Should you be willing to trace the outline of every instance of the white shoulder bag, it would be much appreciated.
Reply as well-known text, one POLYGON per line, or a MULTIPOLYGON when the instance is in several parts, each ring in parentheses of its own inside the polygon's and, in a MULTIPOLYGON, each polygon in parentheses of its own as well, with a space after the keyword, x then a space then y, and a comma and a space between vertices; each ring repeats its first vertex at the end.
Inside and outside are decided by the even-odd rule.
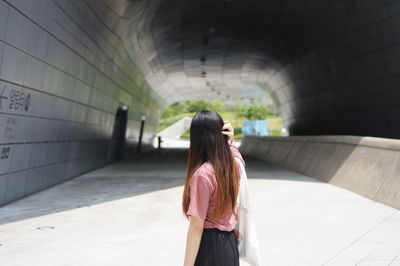
POLYGON ((246 172, 242 162, 237 158, 235 157, 241 169, 241 173, 239 193, 237 201, 237 208, 238 222, 235 228, 239 231, 240 235, 238 247, 240 259, 248 263, 252 266, 260 266, 261 261, 256 231, 253 215, 254 209, 250 201, 250 197, 248 189, 248 181, 246 172))

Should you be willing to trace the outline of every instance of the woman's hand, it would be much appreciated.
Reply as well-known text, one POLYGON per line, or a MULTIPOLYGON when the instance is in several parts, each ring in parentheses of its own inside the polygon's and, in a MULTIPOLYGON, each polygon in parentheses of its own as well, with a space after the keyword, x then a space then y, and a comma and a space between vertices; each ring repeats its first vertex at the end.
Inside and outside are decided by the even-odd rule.
POLYGON ((224 126, 223 124, 222 131, 223 129, 222 134, 229 136, 228 137, 228 143, 231 144, 233 143, 234 139, 234 131, 229 121, 224 121, 224 126))

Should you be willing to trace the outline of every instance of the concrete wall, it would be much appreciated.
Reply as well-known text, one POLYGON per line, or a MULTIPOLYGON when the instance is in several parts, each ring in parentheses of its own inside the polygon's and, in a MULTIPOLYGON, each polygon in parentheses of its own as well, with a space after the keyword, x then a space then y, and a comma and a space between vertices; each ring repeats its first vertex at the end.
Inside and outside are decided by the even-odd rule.
POLYGON ((281 66, 271 76, 263 75, 264 83, 279 106, 279 112, 290 135, 353 135, 392 138, 400 138, 399 107, 399 92, 398 88, 400 68, 400 61, 397 55, 400 49, 400 26, 399 28, 400 1, 361 0, 335 1, 296 1, 299 5, 303 4, 304 10, 300 11, 299 15, 282 23, 282 33, 293 29, 297 36, 290 40, 290 44, 282 44, 282 55, 281 66), (300 27, 301 23, 308 23, 304 30, 300 27), (313 18, 311 14, 318 14, 318 18, 313 18))
POLYGON ((143 145, 151 143, 160 115, 158 100, 150 90, 125 48, 119 36, 119 26, 120 17, 114 12, 103 13, 107 10, 104 1, 28 0, 0 1, 0 193, 0 205, 7 203, 106 164, 108 150, 116 112, 119 105, 123 104, 129 107, 127 133, 127 146, 133 149, 138 139, 140 123, 142 115, 146 116, 143 145))
MULTIPOLYGON (((150 75, 152 84, 172 97, 189 98, 226 99, 237 97, 265 97, 267 90, 279 109, 279 113, 290 135, 351 135, 400 138, 400 95, 398 87, 400 80, 400 26, 400 0, 300 0, 286 1, 268 0, 256 1, 236 0, 230 1, 200 0, 147 0, 145 8, 147 14, 140 29, 137 48, 145 54, 150 75)), ((143 1, 135 0, 135 4, 143 1)))
POLYGON ((298 172, 347 189, 369 198, 396 208, 400 209, 400 140, 369 137, 347 136, 301 136, 279 137, 264 137, 246 136, 239 149, 243 154, 264 160, 269 163, 277 165, 298 172))
MULTIPOLYGON (((126 144, 130 155, 135 151, 142 116, 146 117, 143 145, 151 143, 158 125, 161 110, 176 101, 194 99, 228 99, 232 97, 265 97, 268 91, 278 106, 280 114, 291 135, 364 135, 395 138, 400 138, 399 78, 400 2, 387 0, 311 1, 306 0, 288 1, 265 0, 252 4, 243 0, 227 1, 201 0, 2 0, 0 7, 0 205, 11 201, 105 164, 116 112, 119 105, 129 106, 126 144)), ((286 144, 275 149, 295 149, 286 144)), ((302 168, 308 168, 295 161, 302 168)))

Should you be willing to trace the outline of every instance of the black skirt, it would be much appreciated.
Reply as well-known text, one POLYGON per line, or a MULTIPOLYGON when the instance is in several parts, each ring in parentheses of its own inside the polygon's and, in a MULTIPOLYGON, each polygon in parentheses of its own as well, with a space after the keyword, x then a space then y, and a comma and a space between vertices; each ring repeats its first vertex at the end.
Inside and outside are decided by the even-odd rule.
POLYGON ((238 241, 235 234, 234 230, 230 231, 223 231, 216 228, 204 228, 198 253, 195 262, 194 266, 239 266, 239 262, 238 241))

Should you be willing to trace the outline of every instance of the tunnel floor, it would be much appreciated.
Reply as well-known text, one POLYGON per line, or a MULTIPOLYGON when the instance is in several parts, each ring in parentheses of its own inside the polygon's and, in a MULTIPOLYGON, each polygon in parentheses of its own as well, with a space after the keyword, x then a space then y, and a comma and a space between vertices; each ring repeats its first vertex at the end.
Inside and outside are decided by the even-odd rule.
MULTIPOLYGON (((114 163, 87 173, 64 183, 6 205, 0 208, 0 265, 183 265, 183 261, 188 223, 181 211, 181 198, 185 173, 186 150, 174 149, 159 153, 153 152, 147 153, 137 160, 114 163)), ((268 165, 261 161, 244 156, 249 180, 249 187, 256 212, 255 218, 263 265, 400 265, 400 211, 363 197, 347 190, 292 172, 268 165)))

